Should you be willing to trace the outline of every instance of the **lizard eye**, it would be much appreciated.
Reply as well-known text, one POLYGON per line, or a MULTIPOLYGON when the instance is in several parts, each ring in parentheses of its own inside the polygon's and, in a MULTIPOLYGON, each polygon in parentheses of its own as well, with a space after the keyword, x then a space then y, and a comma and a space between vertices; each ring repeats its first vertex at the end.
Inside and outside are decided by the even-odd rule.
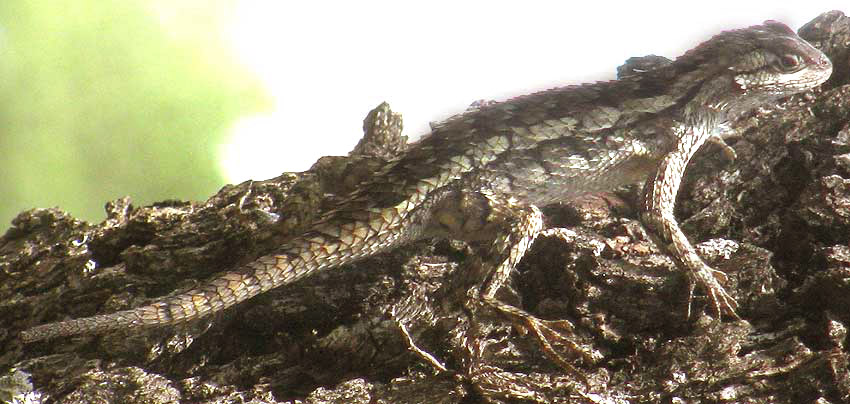
POLYGON ((801 69, 803 66, 803 60, 801 56, 794 54, 785 54, 778 58, 778 62, 779 68, 783 71, 788 72, 792 72, 801 69))

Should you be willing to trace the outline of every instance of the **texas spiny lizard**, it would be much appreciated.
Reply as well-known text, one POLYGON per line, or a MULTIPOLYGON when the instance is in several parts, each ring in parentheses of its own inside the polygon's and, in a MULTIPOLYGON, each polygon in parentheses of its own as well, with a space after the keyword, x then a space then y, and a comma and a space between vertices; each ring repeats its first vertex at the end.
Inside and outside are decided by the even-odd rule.
POLYGON ((645 181, 641 220, 696 285, 706 292, 719 314, 735 315, 736 303, 721 285, 723 275, 705 264, 680 229, 673 214, 676 196, 688 161, 708 139, 723 144, 721 136, 727 123, 756 107, 821 84, 830 76, 833 67, 827 57, 778 22, 767 21, 762 25, 721 33, 671 62, 612 81, 558 88, 479 107, 445 121, 400 155, 385 162, 371 179, 362 183, 332 210, 325 212, 306 232, 289 240, 275 252, 187 292, 135 309, 37 326, 23 332, 22 339, 27 342, 71 334, 178 323, 214 313, 276 287, 291 283, 319 271, 342 266, 422 238, 441 237, 468 240, 490 240, 486 279, 473 287, 470 294, 526 324, 548 346, 535 318, 494 299, 497 292, 544 226, 540 206, 568 200, 589 192, 610 191, 624 185, 645 181))

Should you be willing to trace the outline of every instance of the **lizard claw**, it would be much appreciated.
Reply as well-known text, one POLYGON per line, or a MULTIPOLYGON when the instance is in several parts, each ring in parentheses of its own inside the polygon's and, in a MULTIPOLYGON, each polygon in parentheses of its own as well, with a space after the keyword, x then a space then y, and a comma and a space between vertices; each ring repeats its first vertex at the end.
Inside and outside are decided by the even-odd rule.
POLYGON ((555 350, 553 343, 567 347, 573 353, 581 357, 585 363, 593 363, 601 359, 599 354, 594 354, 566 336, 566 334, 573 334, 575 328, 569 320, 542 320, 525 311, 494 299, 483 299, 489 305, 510 319, 516 329, 524 334, 529 333, 533 334, 541 345, 544 353, 548 358, 568 372, 573 374, 586 384, 588 379, 580 372, 562 355, 555 350))
POLYGON ((692 272, 691 282, 689 294, 688 309, 688 318, 690 318, 691 310, 691 303, 693 296, 694 289, 697 284, 705 289, 717 315, 720 319, 724 314, 738 320, 742 319, 736 312, 738 305, 736 301, 725 289, 721 284, 721 281, 725 282, 727 278, 726 274, 703 264, 696 270, 692 272))

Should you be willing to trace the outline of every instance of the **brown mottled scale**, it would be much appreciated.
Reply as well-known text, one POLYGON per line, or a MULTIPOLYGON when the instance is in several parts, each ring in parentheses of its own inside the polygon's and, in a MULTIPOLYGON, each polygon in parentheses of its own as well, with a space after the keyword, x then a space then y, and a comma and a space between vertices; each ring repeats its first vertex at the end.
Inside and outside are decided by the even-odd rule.
POLYGON ((334 268, 423 237, 437 236, 469 239, 485 237, 494 227, 503 233, 494 244, 501 261, 495 263, 481 295, 490 300, 542 227, 538 206, 569 199, 587 192, 610 190, 626 184, 647 180, 642 219, 665 242, 673 245, 670 253, 696 283, 708 292, 718 310, 734 315, 735 303, 715 278, 715 272, 703 263, 677 225, 672 213, 681 177, 690 158, 709 137, 719 136, 719 125, 766 102, 815 87, 826 80, 832 71, 828 59, 782 24, 769 21, 757 26, 719 34, 670 63, 660 63, 653 70, 633 72, 620 80, 557 88, 479 107, 436 125, 430 133, 380 169, 368 182, 361 183, 345 201, 323 215, 309 231, 281 246, 277 252, 213 280, 201 287, 145 306, 120 312, 38 326, 24 332, 23 340, 32 341, 58 336, 148 325, 172 324, 216 312, 268 290, 295 281, 323 269, 334 268), (488 220, 500 222, 489 227, 488 220))

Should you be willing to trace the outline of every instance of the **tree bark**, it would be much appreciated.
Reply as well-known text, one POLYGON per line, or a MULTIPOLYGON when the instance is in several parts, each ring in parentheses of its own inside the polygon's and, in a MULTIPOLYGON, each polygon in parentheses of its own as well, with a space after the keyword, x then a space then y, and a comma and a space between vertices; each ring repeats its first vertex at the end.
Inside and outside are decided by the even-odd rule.
POLYGON ((224 312, 185 325, 80 336, 22 345, 17 334, 33 325, 136 307, 164 295, 186 290, 218 273, 255 259, 302 230, 384 161, 404 149, 400 118, 383 105, 378 110, 384 125, 372 128, 351 156, 322 158, 310 171, 228 186, 203 203, 170 201, 135 208, 127 197, 107 204, 108 219, 96 225, 80 221, 57 209, 36 209, 20 213, 0 242, 0 371, 0 400, 26 397, 70 403, 104 402, 281 403, 663 402, 850 403, 850 373, 846 325, 850 323, 850 102, 850 20, 839 11, 822 14, 800 30, 800 35, 825 52, 835 65, 832 78, 820 89, 760 110, 733 124, 741 137, 732 141, 738 157, 732 162, 716 145, 706 145, 691 163, 679 199, 677 215, 709 264, 727 273, 726 288, 738 301, 742 320, 715 320, 704 296, 697 294, 689 307, 686 276, 643 235, 633 207, 640 189, 633 186, 615 194, 590 195, 572 203, 545 207, 548 227, 569 229, 560 237, 540 237, 524 260, 503 298, 544 319, 572 321, 576 329, 567 337, 598 359, 574 361, 579 374, 569 373, 547 358, 534 338, 512 329, 507 320, 485 310, 469 310, 451 286, 477 258, 467 244, 447 241, 424 241, 268 292, 224 312), (441 373, 411 349, 398 324, 408 326, 415 344, 450 369, 441 373), (483 352, 472 356, 470 345, 483 352))

